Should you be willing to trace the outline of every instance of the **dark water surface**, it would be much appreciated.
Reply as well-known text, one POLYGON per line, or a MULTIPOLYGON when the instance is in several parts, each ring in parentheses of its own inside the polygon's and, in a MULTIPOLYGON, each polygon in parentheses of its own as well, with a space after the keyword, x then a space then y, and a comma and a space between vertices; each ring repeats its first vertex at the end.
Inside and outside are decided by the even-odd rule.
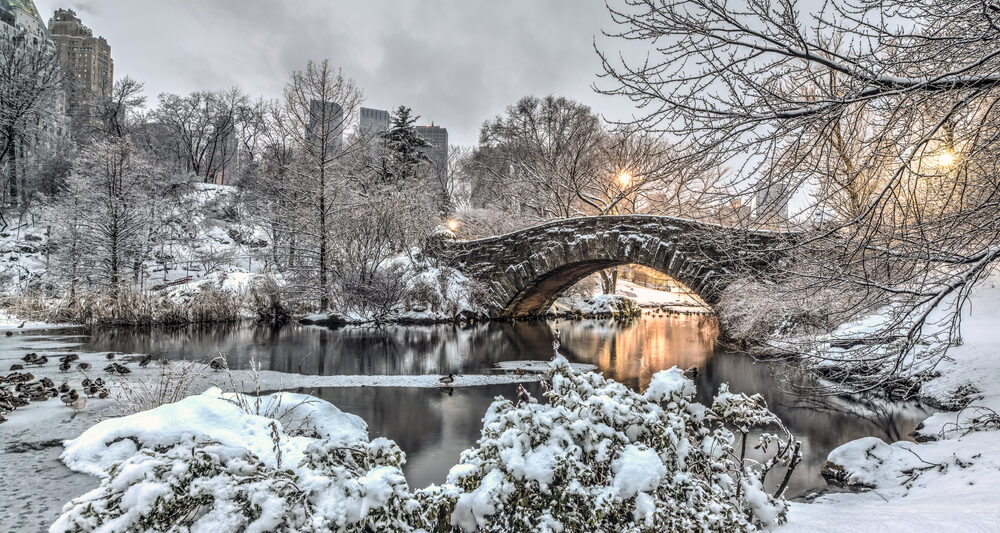
MULTIPOLYGON (((598 320, 483 324, 467 327, 448 325, 329 329, 319 327, 292 325, 278 330, 247 325, 209 326, 151 330, 117 329, 96 331, 85 342, 84 349, 152 354, 173 359, 207 359, 223 353, 232 368, 247 368, 253 358, 265 369, 321 375, 354 374, 488 374, 494 362, 514 360, 546 360, 551 356, 554 327, 561 329, 562 353, 571 361, 595 364, 603 374, 641 391, 655 372, 672 367, 698 367, 698 401, 710 402, 720 383, 729 382, 732 392, 759 393, 803 444, 804 460, 791 480, 789 495, 824 484, 819 472, 828 452, 846 441, 872 435, 888 441, 904 439, 927 414, 916 404, 805 396, 792 392, 811 379, 779 364, 756 363, 744 354, 716 350, 714 318, 701 315, 646 315, 632 323, 598 320)), ((474 444, 479 435, 481 419, 495 395, 514 397, 515 384, 458 388, 447 392, 424 388, 330 388, 304 389, 367 421, 370 435, 393 438, 407 454, 406 474, 411 487, 443 482, 449 468, 457 462, 461 451, 474 444)), ((538 387, 532 383, 528 390, 540 395, 538 387)))

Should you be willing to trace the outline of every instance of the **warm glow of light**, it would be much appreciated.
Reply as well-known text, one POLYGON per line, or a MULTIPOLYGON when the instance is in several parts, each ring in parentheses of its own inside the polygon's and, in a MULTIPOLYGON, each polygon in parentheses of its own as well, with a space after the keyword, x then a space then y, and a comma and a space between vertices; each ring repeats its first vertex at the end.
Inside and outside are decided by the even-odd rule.
POLYGON ((934 161, 937 166, 944 168, 950 168, 957 162, 957 155, 952 149, 945 149, 934 156, 934 161))
POLYGON ((622 187, 627 187, 631 185, 634 178, 627 170, 623 170, 618 174, 617 178, 622 187))
POLYGON ((457 231, 457 230, 459 226, 459 222, 454 219, 452 219, 447 222, 447 226, 449 230, 453 232, 457 231))

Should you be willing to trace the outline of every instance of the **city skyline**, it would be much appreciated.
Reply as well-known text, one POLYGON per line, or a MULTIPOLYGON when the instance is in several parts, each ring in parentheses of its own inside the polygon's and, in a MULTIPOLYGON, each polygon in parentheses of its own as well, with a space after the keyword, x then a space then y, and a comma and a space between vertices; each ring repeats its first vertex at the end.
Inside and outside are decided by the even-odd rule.
POLYGON ((627 118, 633 109, 626 99, 601 96, 590 89, 601 67, 592 46, 593 39, 612 24, 602 3, 582 4, 566 1, 536 5, 500 6, 451 2, 432 12, 406 2, 353 5, 306 1, 296 10, 280 10, 270 2, 226 0, 215 2, 90 1, 34 0, 42 19, 47 21, 57 9, 74 9, 96 35, 104 36, 115 50, 115 79, 130 76, 144 83, 151 103, 162 92, 182 94, 197 90, 215 90, 238 86, 249 93, 277 99, 291 71, 304 69, 307 60, 330 59, 365 90, 365 107, 391 109, 403 104, 413 109, 420 125, 439 124, 448 126, 451 142, 463 145, 475 145, 482 122, 504 111, 505 107, 526 94, 571 96, 610 118, 627 118))

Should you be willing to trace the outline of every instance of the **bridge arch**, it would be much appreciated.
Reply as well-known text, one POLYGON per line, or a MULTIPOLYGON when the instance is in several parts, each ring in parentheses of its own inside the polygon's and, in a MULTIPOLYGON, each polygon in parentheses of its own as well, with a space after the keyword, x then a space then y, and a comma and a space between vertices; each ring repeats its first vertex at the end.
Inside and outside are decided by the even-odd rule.
POLYGON ((471 278, 486 284, 490 295, 490 314, 495 318, 515 318, 541 315, 547 311, 559 294, 584 277, 606 268, 634 263, 663 272, 691 289, 710 305, 716 303, 728 273, 739 263, 775 261, 774 244, 782 235, 770 232, 751 231, 669 217, 631 215, 624 216, 587 217, 559 220, 500 236, 470 241, 456 241, 445 243, 441 252, 453 266, 471 278))

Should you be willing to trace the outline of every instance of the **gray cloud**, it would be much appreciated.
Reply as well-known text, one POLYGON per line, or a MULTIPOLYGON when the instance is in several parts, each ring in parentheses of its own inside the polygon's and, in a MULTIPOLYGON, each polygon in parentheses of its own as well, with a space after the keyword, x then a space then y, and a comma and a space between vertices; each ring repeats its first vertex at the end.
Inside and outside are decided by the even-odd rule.
POLYGON ((628 101, 597 95, 589 88, 601 66, 592 48, 592 39, 611 23, 602 1, 565 0, 493 2, 464 0, 352 2, 309 0, 283 2, 256 0, 35 0, 46 20, 57 7, 73 7, 93 30, 111 43, 117 76, 130 75, 144 82, 151 97, 162 92, 182 92, 238 86, 250 93, 276 98, 291 71, 303 68, 307 60, 327 58, 356 80, 366 93, 366 106, 385 108, 408 104, 425 121, 447 126, 453 143, 474 144, 481 122, 503 111, 505 106, 526 94, 558 94, 578 99, 610 117, 624 117, 633 110, 628 101))

